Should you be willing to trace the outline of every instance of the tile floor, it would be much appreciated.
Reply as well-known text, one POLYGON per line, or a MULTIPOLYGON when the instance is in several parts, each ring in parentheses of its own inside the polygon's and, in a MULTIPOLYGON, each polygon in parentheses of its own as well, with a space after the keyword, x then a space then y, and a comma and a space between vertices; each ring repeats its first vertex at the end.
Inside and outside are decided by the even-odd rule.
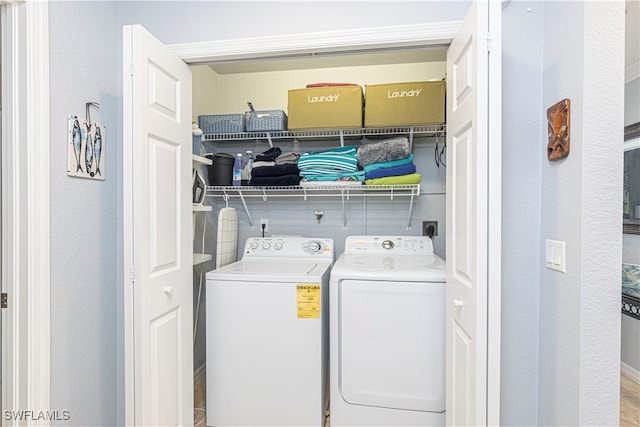
POLYGON ((640 385, 624 375, 621 375, 620 407, 620 427, 640 427, 640 385))

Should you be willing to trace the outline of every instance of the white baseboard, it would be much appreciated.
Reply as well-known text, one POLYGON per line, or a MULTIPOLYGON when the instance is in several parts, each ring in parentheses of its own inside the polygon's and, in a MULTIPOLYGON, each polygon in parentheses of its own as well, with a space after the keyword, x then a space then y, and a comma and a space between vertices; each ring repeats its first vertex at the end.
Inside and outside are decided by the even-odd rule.
POLYGON ((621 362, 621 374, 625 375, 626 376, 635 382, 640 384, 640 370, 635 369, 632 367, 623 362, 621 362))

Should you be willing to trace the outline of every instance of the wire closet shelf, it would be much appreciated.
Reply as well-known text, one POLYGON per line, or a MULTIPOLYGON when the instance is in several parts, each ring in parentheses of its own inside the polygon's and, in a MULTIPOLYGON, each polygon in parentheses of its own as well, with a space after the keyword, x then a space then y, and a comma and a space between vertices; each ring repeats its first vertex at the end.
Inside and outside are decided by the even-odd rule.
POLYGON ((343 229, 347 228, 346 205, 351 197, 386 197, 392 200, 396 197, 409 197, 409 202, 407 224, 407 230, 411 231, 411 220, 414 198, 420 195, 420 184, 392 185, 330 184, 320 184, 316 185, 307 185, 272 187, 238 186, 207 186, 207 196, 222 198, 227 206, 232 198, 240 199, 252 229, 256 228, 245 198, 261 198, 265 203, 269 198, 302 197, 305 202, 308 198, 323 197, 340 197, 342 202, 343 218, 343 229))
POLYGON ((203 142, 239 141, 248 140, 265 140, 273 147, 273 141, 315 139, 339 139, 342 147, 346 139, 368 137, 370 138, 392 136, 407 135, 411 146, 414 137, 444 137, 446 133, 446 125, 431 125, 426 126, 385 127, 375 128, 335 129, 303 130, 278 131, 266 132, 250 132, 207 134, 203 135, 203 142))

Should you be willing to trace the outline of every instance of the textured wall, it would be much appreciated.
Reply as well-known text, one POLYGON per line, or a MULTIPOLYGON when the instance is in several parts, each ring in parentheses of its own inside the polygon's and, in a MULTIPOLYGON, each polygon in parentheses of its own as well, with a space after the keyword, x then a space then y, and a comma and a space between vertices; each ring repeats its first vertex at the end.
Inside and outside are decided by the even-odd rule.
POLYGON ((503 84, 502 89, 503 162, 502 201, 502 309, 501 424, 511 426, 537 424, 539 299, 540 279, 539 265, 541 261, 538 245, 531 243, 540 241, 541 159, 542 143, 547 134, 541 124, 544 120, 542 104, 542 28, 544 13, 544 3, 534 1, 510 2, 503 10, 502 65, 503 84))
POLYGON ((619 142, 622 138, 624 106, 619 100, 624 98, 624 4, 620 2, 585 2, 584 113, 582 192, 582 246, 581 315, 580 401, 581 407, 579 423, 583 425, 615 425, 619 420, 619 396, 620 306, 619 283, 622 245, 620 208, 621 178, 623 155, 619 142), (604 335, 598 329, 606 324, 612 332, 604 335))
POLYGON ((567 274, 560 273, 541 267, 540 306, 539 423, 545 425, 612 425, 618 423, 619 347, 620 315, 619 287, 621 247, 619 205, 621 188, 622 154, 620 145, 623 111, 620 101, 623 97, 624 41, 623 2, 546 2, 544 18, 543 105, 545 109, 565 97, 572 100, 571 127, 571 153, 568 158, 554 162, 542 161, 542 189, 540 250, 543 255, 545 238, 567 241, 567 274))
POLYGON ((116 148, 120 139, 119 34, 117 4, 108 2, 50 2, 50 22, 51 188, 51 409, 69 410, 71 420, 63 425, 116 425, 117 387, 117 296, 121 281, 117 273, 117 218, 122 217, 118 207, 118 183, 121 172, 116 148), (67 145, 67 114, 74 114, 85 118, 85 102, 100 102, 100 110, 91 110, 91 119, 102 123, 106 128, 105 157, 105 181, 98 181, 68 177, 66 173, 67 145))

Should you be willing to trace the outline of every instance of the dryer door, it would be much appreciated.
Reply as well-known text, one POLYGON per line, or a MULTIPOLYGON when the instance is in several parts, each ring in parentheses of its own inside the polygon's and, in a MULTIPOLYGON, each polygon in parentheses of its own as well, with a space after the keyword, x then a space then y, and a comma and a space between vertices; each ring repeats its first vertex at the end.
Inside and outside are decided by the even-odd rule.
POLYGON ((347 403, 388 408, 440 412, 445 411, 445 283, 390 282, 350 280, 344 280, 340 283, 339 356, 339 378, 341 394, 347 403))

